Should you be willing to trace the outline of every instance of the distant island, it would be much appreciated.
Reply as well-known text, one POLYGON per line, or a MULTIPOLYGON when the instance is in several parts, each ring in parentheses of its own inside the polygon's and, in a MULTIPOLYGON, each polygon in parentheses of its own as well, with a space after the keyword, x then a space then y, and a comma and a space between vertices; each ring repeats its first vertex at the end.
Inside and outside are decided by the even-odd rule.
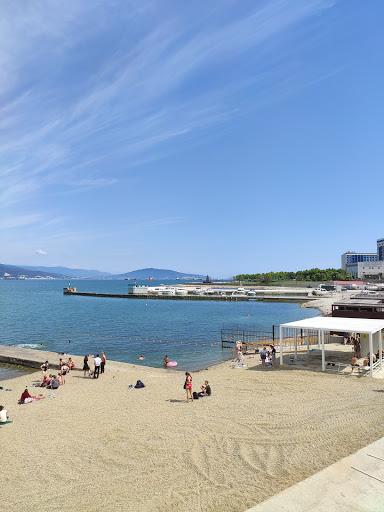
POLYGON ((49 267, 45 266, 20 266, 4 264, 0 264, 0 279, 80 279, 127 280, 202 280, 205 276, 199 274, 185 273, 167 269, 149 268, 140 269, 120 274, 114 274, 97 270, 85 269, 76 269, 60 266, 49 267))

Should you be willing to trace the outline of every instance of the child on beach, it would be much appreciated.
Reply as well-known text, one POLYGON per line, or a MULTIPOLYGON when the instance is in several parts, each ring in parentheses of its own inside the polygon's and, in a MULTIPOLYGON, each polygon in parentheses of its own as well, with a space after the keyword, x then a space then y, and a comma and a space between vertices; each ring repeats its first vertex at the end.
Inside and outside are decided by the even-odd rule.
POLYGON ((186 390, 187 403, 189 402, 189 398, 192 402, 193 401, 192 386, 192 377, 190 373, 186 371, 185 375, 186 377, 184 385, 184 389, 186 390))

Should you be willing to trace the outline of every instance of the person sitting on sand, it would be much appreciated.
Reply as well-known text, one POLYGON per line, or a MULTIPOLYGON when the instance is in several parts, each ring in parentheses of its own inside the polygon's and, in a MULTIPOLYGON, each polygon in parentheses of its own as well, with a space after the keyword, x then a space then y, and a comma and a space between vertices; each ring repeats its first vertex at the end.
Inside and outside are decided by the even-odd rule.
POLYGON ((73 358, 69 357, 68 362, 68 366, 70 371, 71 370, 75 368, 75 364, 72 359, 73 358))
POLYGON ((60 380, 58 376, 54 375, 52 375, 49 383, 47 386, 48 389, 58 389, 60 385, 60 380))
POLYGON ((212 391, 208 381, 206 379, 201 387, 201 391, 199 393, 199 397, 211 396, 212 391))
POLYGON ((35 400, 39 400, 43 398, 45 398, 41 395, 35 396, 30 394, 27 388, 25 388, 25 389, 21 396, 19 400, 19 404, 24 404, 29 403, 35 400))
POLYGON ((51 374, 47 375, 45 374, 43 377, 42 381, 40 385, 40 387, 47 387, 49 384, 51 380, 52 376, 51 374))
POLYGON ((163 364, 164 368, 167 368, 167 366, 170 361, 170 360, 166 354, 163 359, 163 364))
POLYGON ((12 421, 9 417, 7 411, 3 405, 0 405, 0 424, 12 423, 12 421))

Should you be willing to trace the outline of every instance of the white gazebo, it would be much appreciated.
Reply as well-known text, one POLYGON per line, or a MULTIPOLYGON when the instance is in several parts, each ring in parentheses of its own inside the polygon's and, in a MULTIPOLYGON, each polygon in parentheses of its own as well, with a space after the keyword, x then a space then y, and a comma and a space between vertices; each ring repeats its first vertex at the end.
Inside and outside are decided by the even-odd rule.
MULTIPOLYGON (((319 345, 321 346, 322 358, 322 371, 325 371, 325 332, 358 333, 368 335, 370 360, 370 376, 373 376, 373 343, 374 337, 379 350, 379 359, 380 369, 382 366, 382 351, 383 337, 382 332, 384 329, 384 320, 359 318, 327 317, 318 316, 280 325, 280 364, 283 364, 283 344, 284 334, 290 329, 297 331, 305 330, 318 333, 319 345)), ((295 336, 295 354, 297 354, 297 339, 295 336)))

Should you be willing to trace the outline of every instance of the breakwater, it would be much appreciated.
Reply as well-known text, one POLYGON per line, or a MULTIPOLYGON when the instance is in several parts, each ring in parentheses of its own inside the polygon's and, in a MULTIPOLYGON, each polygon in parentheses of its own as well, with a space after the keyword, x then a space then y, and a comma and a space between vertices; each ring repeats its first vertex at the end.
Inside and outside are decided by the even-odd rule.
POLYGON ((137 294, 122 294, 112 293, 86 292, 72 291, 64 288, 64 295, 71 296, 82 296, 89 297, 129 299, 162 300, 180 300, 203 301, 256 301, 291 302, 305 302, 312 299, 307 296, 297 295, 280 295, 276 294, 272 295, 249 296, 243 295, 223 295, 219 294, 201 295, 195 295, 191 294, 185 295, 137 294))

